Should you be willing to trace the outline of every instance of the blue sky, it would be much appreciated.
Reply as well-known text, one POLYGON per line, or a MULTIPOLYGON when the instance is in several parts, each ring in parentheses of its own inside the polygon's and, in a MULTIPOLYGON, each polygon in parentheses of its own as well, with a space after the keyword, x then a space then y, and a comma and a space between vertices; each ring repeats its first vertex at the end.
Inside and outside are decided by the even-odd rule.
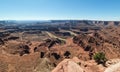
POLYGON ((120 20, 120 0, 0 0, 0 20, 43 20, 60 19, 71 19, 90 20, 120 20))

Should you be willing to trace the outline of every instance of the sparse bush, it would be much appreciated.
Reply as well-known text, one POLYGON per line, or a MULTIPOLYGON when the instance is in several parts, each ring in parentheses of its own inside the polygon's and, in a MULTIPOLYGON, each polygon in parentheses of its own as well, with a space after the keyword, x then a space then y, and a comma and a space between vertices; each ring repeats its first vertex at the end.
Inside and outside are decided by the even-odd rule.
POLYGON ((94 60, 99 64, 103 64, 104 65, 107 60, 104 53, 102 52, 98 52, 100 53, 96 53, 94 56, 94 60))
POLYGON ((81 63, 79 62, 76 63, 79 65, 81 65, 81 63))

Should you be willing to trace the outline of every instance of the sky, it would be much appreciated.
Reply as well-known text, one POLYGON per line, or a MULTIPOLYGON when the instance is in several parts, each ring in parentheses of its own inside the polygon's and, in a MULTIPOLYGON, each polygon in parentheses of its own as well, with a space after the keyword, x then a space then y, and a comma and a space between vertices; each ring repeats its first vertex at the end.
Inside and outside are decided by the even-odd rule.
POLYGON ((58 20, 58 19, 62 20, 66 19, 67 20, 99 20, 110 20, 119 21, 120 19, 120 0, 0 0, 0 20, 58 20))

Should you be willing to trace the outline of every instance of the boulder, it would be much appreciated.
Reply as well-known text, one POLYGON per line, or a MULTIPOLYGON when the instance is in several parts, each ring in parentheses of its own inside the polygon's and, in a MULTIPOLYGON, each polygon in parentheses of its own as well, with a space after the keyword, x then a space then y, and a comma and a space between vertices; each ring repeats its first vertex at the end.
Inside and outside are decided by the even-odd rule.
POLYGON ((76 63, 72 60, 68 59, 64 59, 63 61, 59 63, 55 69, 54 68, 52 72, 84 72, 82 68, 76 63))

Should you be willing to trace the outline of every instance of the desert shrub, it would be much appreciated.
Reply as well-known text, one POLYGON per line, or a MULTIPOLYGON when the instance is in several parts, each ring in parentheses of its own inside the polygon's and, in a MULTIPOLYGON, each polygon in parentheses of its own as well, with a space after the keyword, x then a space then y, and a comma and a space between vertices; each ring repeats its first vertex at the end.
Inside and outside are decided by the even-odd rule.
POLYGON ((103 64, 104 65, 107 60, 107 58, 106 58, 104 53, 102 52, 98 52, 100 53, 96 53, 94 56, 94 60, 99 64, 103 64))
POLYGON ((81 62, 77 62, 78 65, 81 65, 81 62))

